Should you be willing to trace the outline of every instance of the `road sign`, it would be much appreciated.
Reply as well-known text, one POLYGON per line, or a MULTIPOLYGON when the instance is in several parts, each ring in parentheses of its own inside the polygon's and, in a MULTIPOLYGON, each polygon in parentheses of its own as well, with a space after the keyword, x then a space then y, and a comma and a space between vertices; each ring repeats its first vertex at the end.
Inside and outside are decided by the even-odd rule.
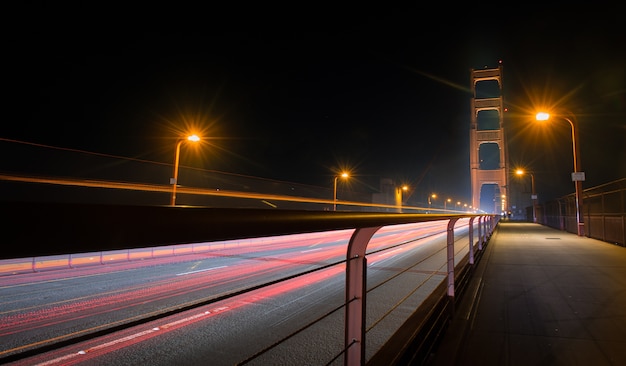
POLYGON ((572 175, 572 181, 585 181, 585 173, 583 172, 573 172, 572 175))

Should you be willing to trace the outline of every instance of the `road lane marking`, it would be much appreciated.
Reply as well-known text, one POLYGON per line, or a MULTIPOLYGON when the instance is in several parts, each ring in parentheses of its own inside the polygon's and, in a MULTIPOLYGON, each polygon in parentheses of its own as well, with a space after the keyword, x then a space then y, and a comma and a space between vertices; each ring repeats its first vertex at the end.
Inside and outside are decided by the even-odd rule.
POLYGON ((220 267, 215 267, 206 269, 193 271, 176 274, 178 276, 185 275, 202 272, 209 271, 226 267, 227 266, 218 266, 220 267))
POLYGON ((104 343, 98 344, 89 348, 58 357, 54 359, 38 364, 38 366, 43 366, 56 364, 82 355, 86 355, 92 352, 109 348, 118 344, 134 340, 146 336, 154 336, 154 334, 162 330, 166 330, 169 328, 186 323, 190 323, 196 320, 207 316, 216 314, 230 309, 228 306, 222 306, 213 309, 210 311, 206 311, 187 317, 159 326, 154 327, 150 329, 139 332, 120 338, 115 339, 104 343))
POLYGON ((301 251, 301 253, 305 253, 310 252, 322 250, 324 248, 316 248, 312 249, 306 250, 301 251))

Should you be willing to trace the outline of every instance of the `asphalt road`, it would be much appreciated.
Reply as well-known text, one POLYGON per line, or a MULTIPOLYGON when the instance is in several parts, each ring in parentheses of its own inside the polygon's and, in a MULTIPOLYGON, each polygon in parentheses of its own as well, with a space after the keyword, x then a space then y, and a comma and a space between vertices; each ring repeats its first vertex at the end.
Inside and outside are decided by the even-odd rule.
MULTIPOLYGON (((51 346, 50 352, 16 361, 19 365, 46 364, 132 365, 137 364, 163 365, 306 364, 343 364, 341 353, 344 347, 345 253, 351 230, 338 232, 295 235, 274 240, 256 239, 225 246, 219 250, 168 258, 0 277, 0 359, 10 360, 39 347, 51 346), (124 329, 92 339, 86 335, 106 332, 113 327, 124 329), (193 309, 165 317, 160 315, 193 306, 193 309), (154 320, 125 328, 141 319, 154 320), (61 348, 54 347, 66 341, 71 344, 61 348)), ((367 342, 366 351, 369 358, 446 277, 446 222, 430 222, 381 229, 368 246, 367 342)), ((467 227, 458 222, 455 235, 458 246, 455 251, 457 259, 467 254, 467 227)))

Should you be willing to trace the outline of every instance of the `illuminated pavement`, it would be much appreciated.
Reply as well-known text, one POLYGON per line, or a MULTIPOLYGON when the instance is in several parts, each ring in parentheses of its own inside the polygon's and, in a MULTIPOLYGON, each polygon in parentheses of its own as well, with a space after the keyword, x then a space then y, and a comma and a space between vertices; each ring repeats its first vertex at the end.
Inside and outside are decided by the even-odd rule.
POLYGON ((453 320, 429 365, 626 365, 626 248, 531 223, 499 222, 499 228, 491 239, 462 300, 457 306, 453 320))

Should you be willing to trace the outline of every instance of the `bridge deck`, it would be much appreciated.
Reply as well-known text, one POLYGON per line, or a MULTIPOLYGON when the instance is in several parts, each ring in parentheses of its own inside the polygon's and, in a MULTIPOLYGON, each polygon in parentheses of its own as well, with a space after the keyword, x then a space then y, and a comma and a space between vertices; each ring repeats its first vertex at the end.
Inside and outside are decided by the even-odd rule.
POLYGON ((478 264, 467 291, 457 306, 453 319, 429 364, 433 366, 447 365, 626 365, 626 248, 531 223, 500 222, 482 258, 478 264))

